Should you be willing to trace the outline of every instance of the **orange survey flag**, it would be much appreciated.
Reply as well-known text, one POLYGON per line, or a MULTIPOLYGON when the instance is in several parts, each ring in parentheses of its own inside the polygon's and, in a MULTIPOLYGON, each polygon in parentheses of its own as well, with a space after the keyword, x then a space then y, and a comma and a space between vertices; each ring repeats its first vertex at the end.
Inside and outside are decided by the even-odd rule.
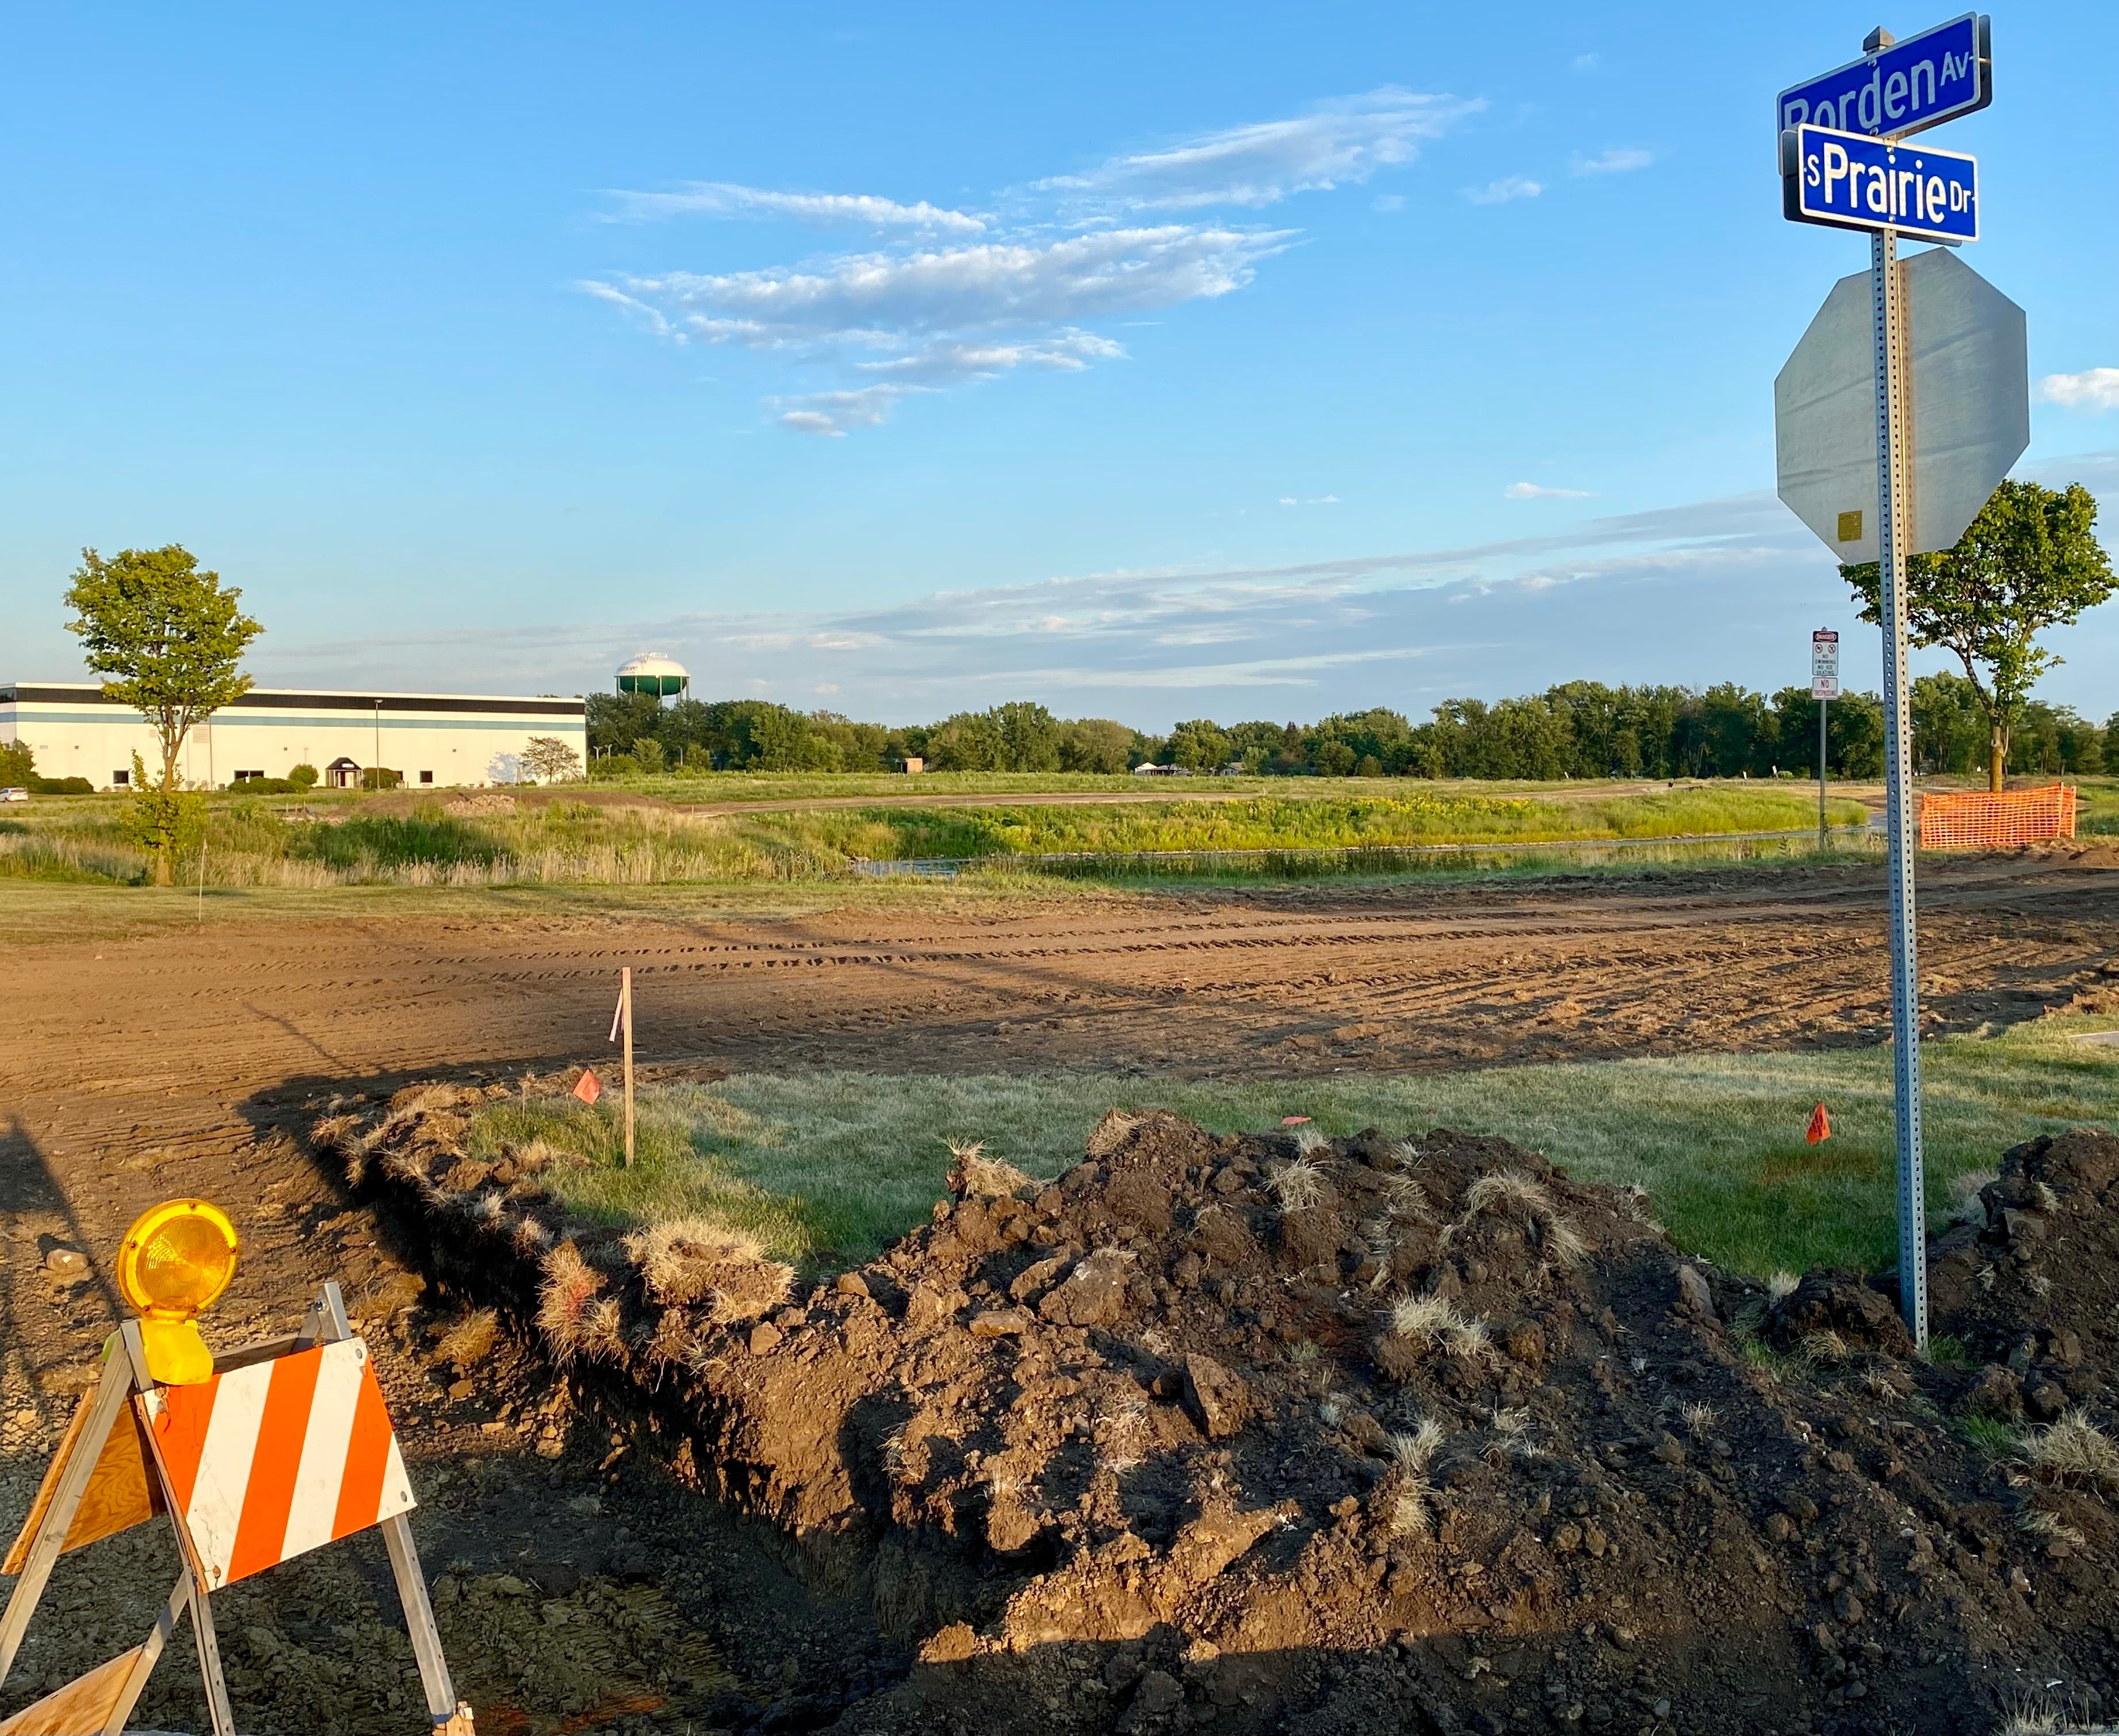
POLYGON ((593 1105, 600 1098, 601 1088, 593 1071, 585 1067, 572 1094, 586 1104, 593 1105))
POLYGON ((1812 1146, 1820 1143, 1831 1137, 1832 1130, 1825 1104, 1820 1102, 1815 1107, 1810 1120, 1806 1134, 1806 1141, 1812 1146))

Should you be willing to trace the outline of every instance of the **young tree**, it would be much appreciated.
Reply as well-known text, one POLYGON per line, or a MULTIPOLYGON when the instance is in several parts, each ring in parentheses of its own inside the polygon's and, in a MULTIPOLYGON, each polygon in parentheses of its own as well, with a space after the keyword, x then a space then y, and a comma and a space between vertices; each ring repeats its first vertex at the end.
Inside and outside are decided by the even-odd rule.
MULTIPOLYGON (((1913 646, 1944 647, 1957 655, 1987 716, 1990 789, 2002 789, 2011 732, 2038 677, 2062 660, 2036 643, 2039 632, 2069 623, 2110 595, 2116 584, 2107 557, 2094 535, 2096 498, 2079 483, 2056 492, 2033 483, 2009 480, 2001 483, 1959 543, 1946 551, 1911 557, 1908 562, 1908 628, 1913 646)), ((1880 567, 1872 562, 1840 567, 1872 623, 1881 619, 1880 567)))
POLYGON ((192 727, 248 690, 253 682, 238 670, 244 649, 262 627, 237 609, 239 590, 222 587, 217 572, 200 568, 189 552, 174 544, 155 550, 125 550, 108 561, 88 548, 64 599, 75 614, 67 626, 81 639, 89 667, 102 676, 104 694, 142 713, 156 732, 162 758, 158 783, 137 798, 139 830, 155 855, 155 885, 171 886, 179 832, 188 825, 177 769, 184 742, 192 727))
POLYGON ((524 768, 540 782, 551 783, 579 777, 582 763, 580 755, 561 738, 534 735, 529 738, 521 757, 524 768))

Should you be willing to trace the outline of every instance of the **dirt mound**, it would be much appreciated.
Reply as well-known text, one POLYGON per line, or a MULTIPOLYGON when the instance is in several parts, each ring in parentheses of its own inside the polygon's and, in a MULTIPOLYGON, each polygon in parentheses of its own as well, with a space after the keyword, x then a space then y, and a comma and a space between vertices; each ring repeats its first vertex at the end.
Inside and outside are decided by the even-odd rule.
MULTIPOLYGON (((866 1267, 783 1294, 784 1270, 741 1284, 702 1233, 647 1243, 563 1220, 524 1152, 487 1166, 463 1156, 457 1093, 403 1093, 373 1126, 341 1116, 318 1130, 352 1170, 428 1212, 457 1283, 480 1282, 577 1370, 629 1386, 700 1485, 771 1521, 841 1576, 862 1578, 884 1628, 920 1650, 905 1680, 848 1706, 801 1699, 730 1709, 733 1729, 1305 1731, 1987 1731, 2033 1687, 2093 1707, 2119 1695, 2119 1602, 2109 1492, 2078 1467, 2103 1437, 2084 1429, 2059 1471, 1995 1457, 1945 1422, 1978 1377, 1903 1359, 1888 1297, 1844 1275, 1820 1275, 1779 1299, 1677 1254, 1635 1193, 1580 1185, 1532 1152, 1458 1134, 1217 1137, 1168 1115, 1107 1117, 1079 1164, 1052 1185, 1006 1192, 967 1164, 930 1224, 866 1267)), ((2109 1174, 2064 1140, 2009 1169, 2056 1225, 2111 1222, 2109 1174)), ((2108 1367, 2084 1355, 2077 1377, 2092 1407, 2109 1404, 2108 1367)))
POLYGON ((1984 1222, 1945 1237, 1935 1249, 1931 1273, 1931 1307, 1937 1331, 1950 1332, 1988 1368, 1982 1373, 1988 1400, 2007 1414, 2051 1422, 2074 1405, 2108 1401, 2119 1368, 2119 1137, 2101 1129, 2081 1128, 2020 1144, 2004 1155, 1998 1178, 1980 1192, 1984 1222))

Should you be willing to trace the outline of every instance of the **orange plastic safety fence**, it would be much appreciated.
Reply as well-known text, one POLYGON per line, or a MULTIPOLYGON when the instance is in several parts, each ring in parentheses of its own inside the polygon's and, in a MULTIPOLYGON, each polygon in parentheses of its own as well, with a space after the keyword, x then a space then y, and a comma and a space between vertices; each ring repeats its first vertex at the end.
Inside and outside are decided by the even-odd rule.
POLYGON ((2005 848, 2076 835, 2076 789, 2071 785, 2056 784, 2048 786, 1995 793, 1932 794, 1923 798, 1919 817, 1921 848, 1931 849, 2005 848))

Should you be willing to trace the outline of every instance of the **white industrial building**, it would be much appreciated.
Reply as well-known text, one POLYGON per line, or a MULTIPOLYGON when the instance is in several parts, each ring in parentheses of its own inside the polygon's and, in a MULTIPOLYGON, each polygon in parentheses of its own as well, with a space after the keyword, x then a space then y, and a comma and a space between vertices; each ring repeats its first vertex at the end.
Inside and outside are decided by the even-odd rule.
MULTIPOLYGON (((400 773, 407 785, 472 786, 519 780, 521 757, 531 737, 556 737, 587 762, 584 701, 571 698, 253 689, 190 731, 179 774, 195 787, 224 787, 247 776, 284 777, 299 763, 318 767, 325 785, 357 786, 365 770, 378 766, 400 773)), ((135 752, 152 774, 160 769, 160 747, 153 729, 140 714, 106 698, 94 683, 0 684, 0 742, 27 744, 42 778, 83 777, 99 789, 127 787, 135 752)))

